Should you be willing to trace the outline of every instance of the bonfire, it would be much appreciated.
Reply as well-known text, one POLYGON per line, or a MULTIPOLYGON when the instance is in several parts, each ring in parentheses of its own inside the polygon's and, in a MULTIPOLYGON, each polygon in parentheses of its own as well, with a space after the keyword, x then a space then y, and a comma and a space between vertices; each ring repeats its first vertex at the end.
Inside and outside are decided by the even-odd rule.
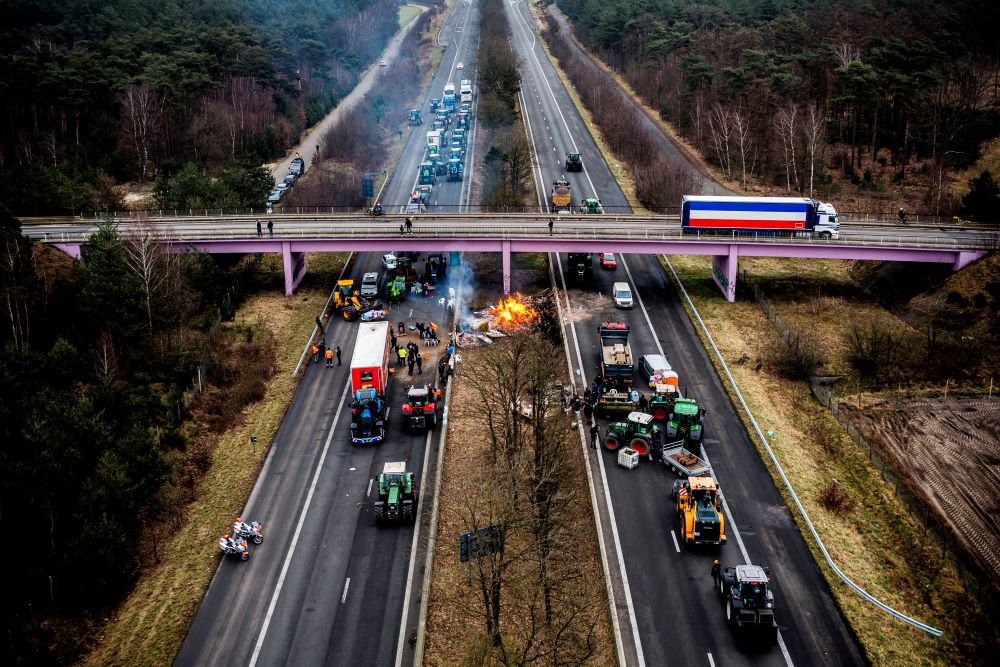
POLYGON ((524 301, 520 292, 501 300, 489 309, 489 313, 492 317, 491 327, 506 333, 518 331, 530 326, 540 321, 540 317, 535 309, 524 301))

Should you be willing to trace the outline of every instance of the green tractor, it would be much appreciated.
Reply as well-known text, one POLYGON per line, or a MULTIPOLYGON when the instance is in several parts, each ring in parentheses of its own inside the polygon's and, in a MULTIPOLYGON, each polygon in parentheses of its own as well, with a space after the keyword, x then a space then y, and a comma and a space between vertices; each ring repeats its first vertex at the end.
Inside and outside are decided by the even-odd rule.
POLYGON ((705 410, 699 406, 696 400, 688 398, 677 398, 674 403, 673 409, 668 418, 666 429, 666 437, 671 440, 682 440, 688 445, 701 442, 703 437, 703 425, 705 410))
POLYGON ((580 153, 567 153, 566 155, 565 168, 567 172, 572 172, 576 171, 581 172, 583 171, 582 159, 580 153))
POLYGON ((386 287, 388 300, 390 304, 400 302, 405 300, 408 292, 407 281, 405 275, 398 275, 388 282, 386 287))
POLYGON ((620 447, 626 446, 630 447, 641 456, 651 454, 653 450, 657 450, 661 447, 660 428, 653 424, 653 415, 636 411, 629 414, 626 421, 611 423, 604 438, 605 447, 610 450, 616 450, 620 447))
POLYGON ((599 199, 593 197, 584 199, 581 203, 581 209, 586 214, 603 214, 603 208, 599 199))
POLYGON ((678 396, 676 388, 671 385, 665 384, 656 384, 649 398, 648 405, 648 412, 652 414, 657 421, 667 421, 673 411, 674 406, 678 396))
POLYGON ((422 125, 422 115, 420 110, 416 109, 409 110, 408 121, 409 125, 413 126, 417 126, 422 125))
POLYGON ((419 184, 428 184, 432 185, 436 184, 436 171, 433 163, 426 160, 420 164, 419 171, 419 184))
POLYGON ((375 503, 375 524, 380 526, 388 522, 403 523, 415 523, 418 500, 418 490, 413 473, 405 470, 406 462, 386 462, 384 466, 383 473, 378 476, 378 499, 375 503))

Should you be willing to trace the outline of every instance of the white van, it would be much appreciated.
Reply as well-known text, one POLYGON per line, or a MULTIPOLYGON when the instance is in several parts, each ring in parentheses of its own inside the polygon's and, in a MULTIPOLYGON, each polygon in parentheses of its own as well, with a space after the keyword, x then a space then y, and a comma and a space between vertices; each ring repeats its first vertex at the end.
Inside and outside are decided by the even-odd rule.
POLYGON ((612 293, 616 306, 620 308, 633 308, 633 295, 627 282, 617 282, 613 284, 612 293))

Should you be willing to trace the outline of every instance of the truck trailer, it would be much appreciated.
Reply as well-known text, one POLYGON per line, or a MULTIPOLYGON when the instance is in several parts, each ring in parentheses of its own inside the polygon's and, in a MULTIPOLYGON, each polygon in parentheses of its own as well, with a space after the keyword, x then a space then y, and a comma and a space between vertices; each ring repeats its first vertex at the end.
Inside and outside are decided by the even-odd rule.
POLYGON ((352 393, 361 389, 372 388, 380 396, 384 397, 388 377, 390 342, 389 328, 391 323, 385 321, 378 322, 364 322, 360 323, 351 365, 352 393))
POLYGON ((601 340, 601 357, 598 370, 601 384, 606 387, 626 388, 632 385, 633 379, 633 359, 628 341, 630 327, 622 322, 602 322, 599 329, 601 340))
POLYGON ((682 198, 681 222, 684 234, 710 234, 773 236, 832 239, 838 238, 840 226, 835 208, 830 204, 807 198, 777 197, 709 196, 693 196, 687 195, 682 198))

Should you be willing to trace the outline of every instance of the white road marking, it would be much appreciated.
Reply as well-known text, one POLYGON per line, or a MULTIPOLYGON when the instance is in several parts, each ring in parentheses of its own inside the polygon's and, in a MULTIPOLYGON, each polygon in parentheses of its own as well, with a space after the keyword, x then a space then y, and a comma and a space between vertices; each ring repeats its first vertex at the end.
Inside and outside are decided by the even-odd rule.
POLYGON ((675 531, 671 528, 671 535, 675 548, 676 553, 680 553, 680 549, 679 545, 675 531))
POLYGON ((277 581, 253 652, 248 667, 254 667, 257 662, 284 582, 310 507, 334 433, 343 412, 342 409, 351 386, 347 381, 343 392, 321 454, 290 544, 277 581))
POLYGON ((347 596, 351 579, 348 577, 345 582, 343 593, 341 599, 341 604, 345 604, 347 596))
POLYGON ((710 667, 715 667, 715 665, 713 657, 710 651, 709 653, 708 651, 707 655, 710 667))
POLYGON ((366 495, 366 497, 370 497, 372 488, 373 488, 373 483, 375 478, 370 478, 369 481, 367 490, 366 495))

